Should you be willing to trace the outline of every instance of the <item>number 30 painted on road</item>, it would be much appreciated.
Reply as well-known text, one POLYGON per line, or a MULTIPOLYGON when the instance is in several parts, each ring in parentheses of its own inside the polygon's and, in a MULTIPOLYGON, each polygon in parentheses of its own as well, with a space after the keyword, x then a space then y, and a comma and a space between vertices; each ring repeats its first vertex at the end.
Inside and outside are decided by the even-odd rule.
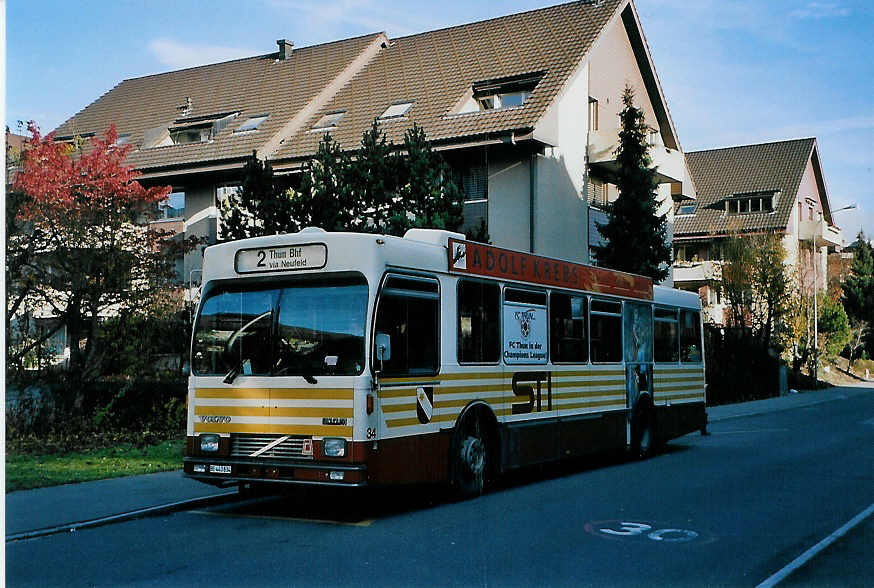
POLYGON ((664 529, 652 530, 652 526, 647 524, 624 521, 620 523, 620 529, 616 530, 608 528, 603 528, 599 529, 600 532, 609 535, 627 537, 643 535, 645 532, 648 538, 654 541, 675 542, 683 542, 690 541, 698 537, 698 533, 694 531, 682 529, 664 529))

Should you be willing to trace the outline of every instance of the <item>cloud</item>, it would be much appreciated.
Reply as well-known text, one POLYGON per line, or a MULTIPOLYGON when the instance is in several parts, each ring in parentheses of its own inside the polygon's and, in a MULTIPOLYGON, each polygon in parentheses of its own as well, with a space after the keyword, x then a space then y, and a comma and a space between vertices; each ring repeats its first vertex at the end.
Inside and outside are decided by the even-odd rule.
POLYGON ((158 38, 151 41, 148 45, 148 49, 161 64, 173 69, 180 69, 231 60, 260 54, 261 52, 249 49, 200 44, 187 44, 164 38, 158 38))
POLYGON ((295 0, 267 0, 267 4, 276 10, 287 13, 291 13, 296 17, 302 17, 309 28, 341 30, 347 27, 352 27, 362 32, 386 31, 392 36, 398 36, 410 34, 416 28, 405 23, 388 21, 385 17, 387 11, 385 4, 375 4, 370 0, 334 0, 311 2, 295 0))
POLYGON ((806 6, 794 10, 790 12, 790 16, 801 19, 813 19, 836 18, 848 16, 850 12, 848 8, 840 6, 837 2, 809 2, 806 6))

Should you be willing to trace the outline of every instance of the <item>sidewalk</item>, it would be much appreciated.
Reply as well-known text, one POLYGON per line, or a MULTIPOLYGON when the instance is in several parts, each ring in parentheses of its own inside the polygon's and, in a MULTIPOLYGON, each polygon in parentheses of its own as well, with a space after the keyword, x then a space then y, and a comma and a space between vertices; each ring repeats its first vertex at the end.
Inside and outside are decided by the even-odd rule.
POLYGON ((851 386, 843 386, 817 390, 802 391, 798 393, 772 398, 741 403, 717 406, 707 408, 708 418, 710 423, 736 418, 781 411, 810 406, 834 400, 844 399, 859 394, 874 393, 874 383, 865 383, 851 386))
MULTIPOLYGON (((215 496, 229 491, 184 478, 181 471, 174 471, 88 482, 13 492, 6 495, 6 536, 13 534, 110 516, 150 507, 159 506, 186 500, 215 496)), ((804 407, 861 394, 874 394, 874 384, 849 387, 838 387, 737 404, 711 407, 707 411, 711 423, 730 419, 804 407)))

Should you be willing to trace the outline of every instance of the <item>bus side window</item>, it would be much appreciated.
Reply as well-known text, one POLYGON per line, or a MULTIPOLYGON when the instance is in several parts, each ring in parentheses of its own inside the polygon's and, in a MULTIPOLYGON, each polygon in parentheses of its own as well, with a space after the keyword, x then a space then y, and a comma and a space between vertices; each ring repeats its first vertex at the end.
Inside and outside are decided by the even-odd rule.
POLYGON ((591 359, 593 363, 617 363, 622 361, 622 306, 620 302, 592 299, 590 306, 590 317, 591 359))
POLYGON ((389 276, 386 281, 381 294, 376 317, 376 332, 388 334, 390 338, 391 350, 391 357, 383 363, 382 374, 388 376, 411 375, 435 375, 439 368, 439 293, 437 281, 424 278, 389 276))
POLYGON ((460 280, 458 286, 458 363, 498 363, 500 356, 500 299, 499 284, 468 280, 460 280))
POLYGON ((681 317, 680 341, 681 349, 681 362, 698 363, 702 361, 701 352, 702 345, 701 341, 700 316, 697 311, 681 310, 681 317))
POLYGON ((671 362, 675 363, 679 361, 679 346, 678 313, 676 309, 668 309, 656 308, 654 312, 654 349, 656 362, 671 362))
POLYGON ((584 363, 588 360, 588 350, 586 321, 587 309, 586 298, 581 295, 570 295, 553 291, 550 295, 550 343, 553 362, 584 363))

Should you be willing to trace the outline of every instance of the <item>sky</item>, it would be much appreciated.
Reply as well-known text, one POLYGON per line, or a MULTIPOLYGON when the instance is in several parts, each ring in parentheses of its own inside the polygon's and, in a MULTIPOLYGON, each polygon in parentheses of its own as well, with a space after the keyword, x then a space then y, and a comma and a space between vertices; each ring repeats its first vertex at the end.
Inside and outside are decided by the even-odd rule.
MULTIPOLYGON (((874 4, 864 0, 636 0, 636 5, 670 112, 684 151, 689 151, 814 136, 818 143, 832 211, 855 203, 857 208, 834 213, 834 219, 850 242, 861 228, 874 238, 874 4)), ((172 0, 78 0, 10 0, 6 5, 6 124, 15 132, 19 121, 35 120, 44 132, 56 127, 124 79, 276 51, 276 39, 287 38, 299 47, 380 31, 394 37, 491 18, 556 4, 555 0, 459 0, 387 2, 383 0, 172 0)))

